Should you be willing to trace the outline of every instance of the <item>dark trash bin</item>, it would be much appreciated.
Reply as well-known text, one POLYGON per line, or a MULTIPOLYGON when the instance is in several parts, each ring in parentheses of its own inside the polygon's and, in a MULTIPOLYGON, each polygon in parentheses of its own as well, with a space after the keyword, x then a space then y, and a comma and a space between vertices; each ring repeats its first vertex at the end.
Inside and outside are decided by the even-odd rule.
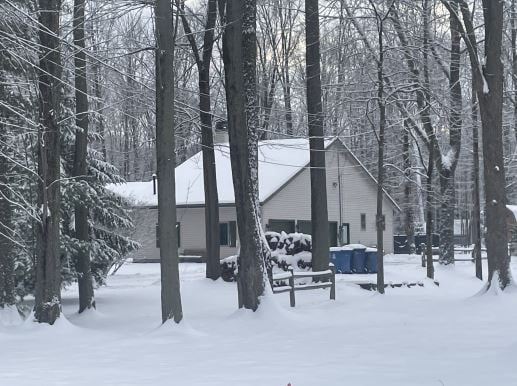
POLYGON ((366 247, 358 244, 356 245, 349 245, 349 247, 353 248, 351 267, 352 269, 352 273, 366 273, 366 247))
POLYGON ((345 247, 334 247, 330 249, 330 260, 334 265, 337 273, 352 273, 351 265, 352 255, 353 250, 345 247))
POLYGON ((377 273, 377 249, 373 248, 367 248, 365 252, 366 256, 366 272, 369 273, 377 273))

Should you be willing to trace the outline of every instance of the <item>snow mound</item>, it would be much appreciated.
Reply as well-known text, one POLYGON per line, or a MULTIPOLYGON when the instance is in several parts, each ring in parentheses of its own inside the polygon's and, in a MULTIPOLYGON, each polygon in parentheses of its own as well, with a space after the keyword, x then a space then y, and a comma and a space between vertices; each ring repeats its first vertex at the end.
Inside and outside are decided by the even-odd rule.
POLYGON ((6 306, 8 307, 0 308, 0 325, 10 327, 10 326, 14 326, 22 324, 23 320, 16 306, 6 306))

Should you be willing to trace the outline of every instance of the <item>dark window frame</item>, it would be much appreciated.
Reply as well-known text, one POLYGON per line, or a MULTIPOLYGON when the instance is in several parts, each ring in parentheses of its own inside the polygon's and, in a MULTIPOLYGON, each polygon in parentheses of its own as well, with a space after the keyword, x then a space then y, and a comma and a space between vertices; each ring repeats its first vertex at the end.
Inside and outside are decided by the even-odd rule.
POLYGON ((283 230, 284 232, 289 233, 296 232, 296 220, 286 219, 269 219, 268 222, 268 230, 274 230, 271 228, 273 228, 272 224, 273 222, 284 223, 288 223, 292 224, 292 231, 290 230, 283 230))
POLYGON ((229 223, 227 222, 221 222, 223 223, 219 223, 219 245, 222 246, 229 246, 230 242, 229 231, 229 223), (225 241, 223 239, 224 234, 227 237, 224 237, 225 241), (225 229, 224 233, 223 229, 225 229))
POLYGON ((341 224, 340 235, 340 244, 346 245, 350 244, 350 223, 343 223, 341 224), (343 234, 342 236, 343 229, 346 225, 347 233, 346 237, 347 242, 345 243, 343 243, 343 234))
POLYGON ((226 221, 228 222, 223 222, 219 223, 219 230, 220 234, 219 239, 219 243, 220 247, 236 247, 237 243, 237 230, 236 221, 226 221), (223 244, 221 238, 222 233, 221 230, 221 226, 227 227, 226 228, 226 240, 223 244))

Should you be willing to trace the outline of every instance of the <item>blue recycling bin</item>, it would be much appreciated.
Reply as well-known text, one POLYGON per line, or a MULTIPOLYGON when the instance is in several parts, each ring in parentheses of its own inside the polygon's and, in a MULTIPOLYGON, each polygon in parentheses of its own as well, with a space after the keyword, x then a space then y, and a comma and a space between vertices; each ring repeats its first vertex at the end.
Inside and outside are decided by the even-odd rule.
POLYGON ((373 248, 367 248, 365 252, 366 256, 366 272, 369 273, 377 273, 377 249, 373 248))
POLYGON ((354 247, 353 251, 352 252, 352 261, 351 263, 352 273, 366 273, 366 247, 354 247))
POLYGON ((352 255, 352 250, 344 248, 331 248, 330 253, 330 260, 334 265, 337 273, 352 273, 351 265, 352 255))

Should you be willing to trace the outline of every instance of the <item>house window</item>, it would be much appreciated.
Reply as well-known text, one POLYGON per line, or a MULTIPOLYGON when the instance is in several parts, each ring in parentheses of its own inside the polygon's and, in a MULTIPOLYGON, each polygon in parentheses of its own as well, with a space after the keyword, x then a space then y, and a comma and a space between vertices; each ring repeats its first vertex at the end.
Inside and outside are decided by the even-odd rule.
MULTIPOLYGON (((332 247, 337 246, 338 240, 338 222, 329 222, 329 246, 332 247)), ((297 220, 297 230, 298 232, 310 235, 312 234, 312 224, 310 220, 297 220)))
POLYGON ((227 223, 220 223, 219 226, 219 235, 220 239, 219 242, 220 246, 228 246, 229 244, 229 224, 227 223))
POLYGON ((235 247, 236 245, 236 221, 229 221, 231 222, 219 223, 219 235, 220 239, 219 242, 220 246, 224 246, 235 247))
POLYGON ((338 223, 336 222, 329 222, 329 245, 330 247, 334 247, 338 246, 338 223))
POLYGON ((295 222, 296 221, 292 220, 291 220, 269 219, 269 226, 268 230, 276 232, 280 232, 279 233, 283 231, 287 233, 294 233, 295 231, 295 222))
POLYGON ((341 225, 340 234, 340 243, 341 245, 345 245, 350 244, 350 224, 348 223, 344 223, 341 225))
POLYGON ((310 220, 298 220, 297 223, 297 231, 301 233, 308 234, 308 235, 312 234, 312 224, 310 220))
POLYGON ((365 231, 366 229, 366 215, 365 213, 361 213, 360 218, 360 223, 361 231, 365 231))

